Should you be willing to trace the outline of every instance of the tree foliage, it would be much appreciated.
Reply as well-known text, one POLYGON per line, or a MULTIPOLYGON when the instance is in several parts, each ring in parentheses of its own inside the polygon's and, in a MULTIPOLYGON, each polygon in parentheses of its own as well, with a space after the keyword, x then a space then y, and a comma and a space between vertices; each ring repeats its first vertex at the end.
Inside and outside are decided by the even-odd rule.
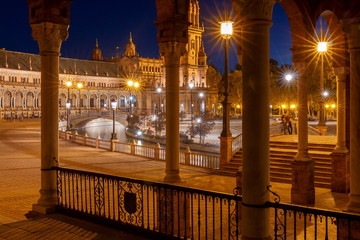
POLYGON ((196 120, 194 125, 189 127, 187 131, 187 133, 191 136, 195 136, 199 135, 200 140, 199 141, 200 144, 204 143, 206 135, 208 135, 214 127, 215 123, 212 118, 210 112, 206 111, 208 112, 203 113, 198 119, 200 119, 200 122, 197 121, 196 120))

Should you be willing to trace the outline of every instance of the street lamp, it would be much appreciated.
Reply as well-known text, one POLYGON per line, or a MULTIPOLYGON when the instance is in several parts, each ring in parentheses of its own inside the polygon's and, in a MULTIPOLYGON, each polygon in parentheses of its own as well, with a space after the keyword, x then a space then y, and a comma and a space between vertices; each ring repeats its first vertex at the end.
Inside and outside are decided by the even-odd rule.
POLYGON ((324 103, 325 103, 324 98, 326 98, 328 96, 328 92, 326 91, 324 91, 324 55, 327 51, 328 47, 328 42, 318 42, 317 49, 317 50, 321 57, 321 61, 320 78, 320 91, 323 95, 324 96, 320 98, 320 114, 318 126, 322 127, 326 126, 325 122, 324 103), (326 94, 324 93, 327 92, 326 94))
POLYGON ((285 79, 288 83, 288 115, 290 112, 290 81, 293 79, 293 75, 291 74, 286 74, 285 77, 285 79))
POLYGON ((205 110, 205 106, 202 104, 205 102, 201 101, 202 100, 204 100, 202 98, 204 97, 204 93, 202 92, 200 92, 199 95, 200 99, 201 97, 200 103, 200 112, 204 112, 205 110))
POLYGON ((116 112, 117 102, 116 100, 112 100, 111 103, 111 107, 113 110, 113 132, 111 138, 111 140, 117 140, 115 129, 115 124, 116 112))
POLYGON ((191 121, 191 125, 193 128, 193 105, 192 94, 192 90, 194 86, 194 84, 195 83, 191 82, 190 81, 189 86, 191 94, 191 104, 190 109, 191 121))
POLYGON ((224 80, 224 99, 222 103, 224 107, 223 112, 223 129, 221 133, 221 137, 231 137, 232 135, 230 129, 230 104, 228 100, 229 92, 229 87, 228 66, 228 57, 229 41, 232 36, 233 32, 233 26, 232 28, 233 22, 231 21, 224 21, 222 22, 221 23, 221 35, 225 42, 225 59, 224 80))
POLYGON ((130 89, 130 98, 129 96, 130 102, 130 114, 134 113, 133 112, 133 103, 132 98, 133 100, 132 92, 132 88, 136 89, 135 90, 140 87, 140 83, 136 81, 137 82, 131 81, 133 80, 129 80, 128 79, 127 84, 130 89))
POLYGON ((68 102, 70 102, 70 87, 72 86, 72 82, 69 80, 67 81, 66 82, 66 86, 68 89, 68 102))
POLYGON ((79 114, 81 114, 81 96, 80 91, 82 87, 83 89, 83 83, 79 82, 77 83, 77 87, 79 91, 79 114))
POLYGON ((67 116, 67 126, 66 131, 70 131, 70 112, 71 102, 70 104, 69 99, 67 103, 66 101, 67 116))
POLYGON ((161 96, 162 89, 159 87, 158 86, 157 91, 159 94, 159 102, 157 112, 158 115, 160 111, 161 96))

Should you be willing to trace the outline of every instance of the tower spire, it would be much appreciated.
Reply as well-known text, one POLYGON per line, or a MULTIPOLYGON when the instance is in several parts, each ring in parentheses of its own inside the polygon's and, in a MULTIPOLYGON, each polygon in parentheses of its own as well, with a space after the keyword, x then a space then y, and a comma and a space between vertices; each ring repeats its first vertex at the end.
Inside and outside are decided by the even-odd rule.
POLYGON ((130 31, 130 37, 129 42, 132 42, 132 33, 130 31))
POLYGON ((98 48, 98 39, 96 37, 96 48, 98 48))

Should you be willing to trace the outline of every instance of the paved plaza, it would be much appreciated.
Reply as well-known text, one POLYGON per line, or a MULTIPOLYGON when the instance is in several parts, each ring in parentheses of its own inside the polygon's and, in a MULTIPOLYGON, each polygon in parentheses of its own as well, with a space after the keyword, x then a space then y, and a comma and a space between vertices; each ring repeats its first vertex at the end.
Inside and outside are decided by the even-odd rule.
MULTIPOLYGON (((11 122, 3 120, 0 124, 0 233, 0 239, 29 239, 35 236, 39 239, 46 239, 50 236, 58 236, 59 239, 67 234, 66 239, 110 239, 110 235, 118 239, 143 239, 137 237, 135 238, 113 229, 109 230, 104 227, 56 214, 41 218, 34 218, 28 221, 25 216, 31 209, 32 204, 37 202, 39 197, 40 181, 40 120, 34 120, 17 121, 11 122)), ((165 162, 148 159, 79 145, 60 140, 60 166, 146 180, 161 182, 165 175, 165 162)), ((181 175, 182 181, 179 185, 205 189, 219 192, 232 193, 236 178, 211 174, 210 170, 187 166, 181 166, 181 175)), ((316 200, 315 207, 336 210, 343 210, 349 200, 346 194, 333 193, 328 189, 316 188, 316 200)), ((289 202, 291 185, 287 184, 272 183, 272 190, 280 195, 282 202, 289 202)))

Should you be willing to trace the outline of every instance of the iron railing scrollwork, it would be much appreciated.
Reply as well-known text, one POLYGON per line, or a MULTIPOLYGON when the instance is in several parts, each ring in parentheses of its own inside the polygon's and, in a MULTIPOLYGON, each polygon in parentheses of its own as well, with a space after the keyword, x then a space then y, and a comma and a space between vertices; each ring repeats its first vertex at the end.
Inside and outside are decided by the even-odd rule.
POLYGON ((273 230, 273 237, 280 240, 289 239, 358 239, 360 226, 360 215, 319 209, 289 204, 280 203, 280 196, 268 188, 266 189, 275 196, 275 202, 267 202, 262 205, 254 205, 242 203, 241 188, 235 188, 232 194, 227 194, 140 180, 58 167, 54 167, 57 173, 57 191, 58 211, 63 212, 68 212, 74 215, 78 214, 102 223, 114 223, 171 238, 190 239, 241 239, 241 207, 262 208, 270 209, 271 223, 273 230))

